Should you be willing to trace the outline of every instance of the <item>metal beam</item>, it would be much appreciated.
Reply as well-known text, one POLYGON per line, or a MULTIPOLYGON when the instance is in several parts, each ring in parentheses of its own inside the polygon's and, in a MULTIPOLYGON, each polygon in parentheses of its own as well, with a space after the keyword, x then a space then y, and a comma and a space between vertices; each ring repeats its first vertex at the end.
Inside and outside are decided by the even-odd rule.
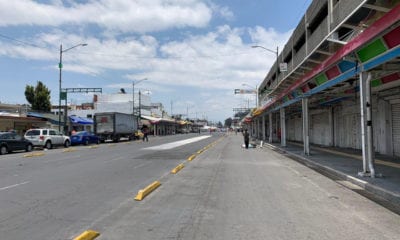
POLYGON ((380 6, 378 6, 370 4, 364 4, 363 7, 366 8, 378 11, 387 13, 387 12, 391 11, 389 10, 391 9, 380 6))

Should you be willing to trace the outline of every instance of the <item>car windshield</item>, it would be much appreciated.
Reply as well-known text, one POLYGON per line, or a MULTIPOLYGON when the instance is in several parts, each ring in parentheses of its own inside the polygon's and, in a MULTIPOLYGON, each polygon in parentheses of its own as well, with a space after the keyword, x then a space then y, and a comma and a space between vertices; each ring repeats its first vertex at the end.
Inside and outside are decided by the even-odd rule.
POLYGON ((31 131, 27 131, 26 135, 29 136, 30 136, 40 135, 40 130, 29 130, 31 131))
POLYGON ((79 132, 78 132, 73 135, 82 136, 87 135, 87 132, 83 131, 79 132))

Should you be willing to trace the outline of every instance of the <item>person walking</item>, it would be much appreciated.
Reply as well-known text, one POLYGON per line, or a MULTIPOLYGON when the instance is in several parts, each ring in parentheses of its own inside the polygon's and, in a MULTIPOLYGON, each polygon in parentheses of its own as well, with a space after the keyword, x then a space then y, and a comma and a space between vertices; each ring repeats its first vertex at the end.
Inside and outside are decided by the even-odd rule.
POLYGON ((147 125, 143 126, 142 130, 143 134, 143 143, 144 141, 148 142, 148 133, 149 131, 147 126, 145 126, 147 125))
POLYGON ((246 150, 247 148, 248 150, 249 144, 249 134, 246 128, 243 133, 244 141, 246 150))

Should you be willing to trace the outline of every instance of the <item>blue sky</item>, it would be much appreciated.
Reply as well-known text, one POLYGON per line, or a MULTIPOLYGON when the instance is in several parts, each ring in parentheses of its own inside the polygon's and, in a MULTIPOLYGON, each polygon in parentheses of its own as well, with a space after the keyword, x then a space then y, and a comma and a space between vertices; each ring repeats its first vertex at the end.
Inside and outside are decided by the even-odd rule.
MULTIPOLYGON (((79 43, 87 43, 88 46, 71 49, 63 54, 63 87, 102 87, 104 93, 116 93, 123 87, 128 93, 132 91, 132 82, 145 78, 135 89, 150 90, 152 102, 162 102, 168 112, 175 113, 185 114, 189 108, 189 117, 206 117, 210 120, 223 122, 227 118, 233 116, 232 108, 254 106, 256 101, 253 95, 233 95, 234 88, 248 88, 244 84, 256 87, 263 79, 275 59, 274 54, 250 46, 257 44, 274 50, 278 45, 281 50, 312 0, 287 0, 283 1, 269 0, 152 0, 49 0, 45 1, 21 0, 16 1, 0 0, 0 102, 5 103, 26 103, 24 91, 26 85, 36 85, 36 81, 41 81, 51 89, 51 99, 54 104, 58 104, 58 64, 60 43, 66 49, 79 43)), ((75 94, 69 96, 73 104, 91 101, 91 95, 75 94)))

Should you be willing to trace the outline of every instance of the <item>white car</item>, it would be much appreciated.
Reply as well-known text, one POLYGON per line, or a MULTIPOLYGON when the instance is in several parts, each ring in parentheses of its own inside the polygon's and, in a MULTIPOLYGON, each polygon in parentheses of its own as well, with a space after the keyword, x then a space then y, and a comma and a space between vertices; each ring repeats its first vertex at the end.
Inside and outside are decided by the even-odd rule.
POLYGON ((25 138, 30 141, 31 141, 34 146, 37 147, 43 147, 49 149, 53 148, 53 146, 60 146, 69 147, 71 142, 69 137, 64 135, 53 129, 29 129, 25 134, 25 138))

